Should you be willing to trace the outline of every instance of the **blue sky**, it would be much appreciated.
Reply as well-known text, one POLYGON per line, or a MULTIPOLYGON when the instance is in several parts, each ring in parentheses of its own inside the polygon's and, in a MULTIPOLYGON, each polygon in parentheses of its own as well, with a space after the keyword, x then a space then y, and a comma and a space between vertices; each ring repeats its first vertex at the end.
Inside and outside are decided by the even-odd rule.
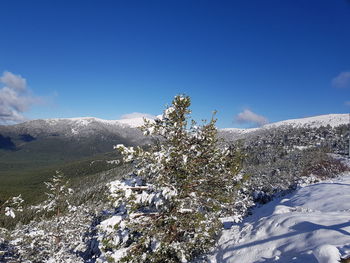
POLYGON ((96 1, 2 0, 0 4, 0 77, 0 119, 8 123, 12 113, 17 121, 23 117, 28 119, 91 116, 107 119, 118 119, 125 114, 136 112, 158 115, 176 94, 184 93, 191 96, 194 119, 210 118, 212 110, 218 110, 218 127, 250 127, 266 121, 272 122, 286 119, 332 113, 348 113, 350 108, 350 0, 266 0, 206 1, 202 0, 136 1, 96 1), (12 87, 8 80, 17 77, 26 79, 25 90, 12 87), (240 123, 236 122, 237 114, 241 114, 240 123), (13 96, 17 96, 13 103, 13 96))

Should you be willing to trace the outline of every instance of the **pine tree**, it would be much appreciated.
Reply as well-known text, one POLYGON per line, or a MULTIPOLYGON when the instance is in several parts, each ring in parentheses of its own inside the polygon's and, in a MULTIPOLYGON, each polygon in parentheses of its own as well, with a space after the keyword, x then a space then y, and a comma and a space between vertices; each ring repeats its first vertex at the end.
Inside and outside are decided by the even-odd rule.
POLYGON ((203 253, 213 246, 222 226, 218 217, 224 213, 229 213, 232 209, 239 184, 243 178, 239 174, 241 167, 241 155, 232 148, 223 146, 218 138, 217 134, 215 114, 209 122, 199 126, 193 121, 189 122, 190 106, 191 102, 188 96, 175 96, 171 106, 166 109, 162 117, 153 121, 146 121, 142 129, 145 135, 154 136, 156 142, 145 149, 129 147, 119 145, 115 146, 123 155, 125 162, 133 162, 135 169, 134 174, 121 181, 115 181, 110 184, 111 196, 114 206, 118 208, 118 213, 106 223, 110 228, 101 239, 105 258, 112 262, 120 259, 120 251, 124 252, 121 261, 128 262, 186 262, 203 253))

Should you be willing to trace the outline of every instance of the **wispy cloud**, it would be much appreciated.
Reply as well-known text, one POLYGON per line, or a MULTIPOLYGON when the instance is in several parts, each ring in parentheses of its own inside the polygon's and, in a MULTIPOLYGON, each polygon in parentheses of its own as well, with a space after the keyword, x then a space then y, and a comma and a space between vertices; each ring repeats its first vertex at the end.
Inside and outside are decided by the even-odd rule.
POLYGON ((342 72, 332 80, 332 86, 335 88, 350 88, 350 71, 344 71, 346 72, 342 72))
POLYGON ((0 123, 5 124, 15 123, 25 121, 26 119, 23 115, 24 112, 28 111, 31 106, 35 104, 40 103, 41 99, 32 95, 28 89, 26 79, 19 75, 16 75, 10 72, 6 71, 0 77, 0 123))
POLYGON ((156 117, 156 116, 146 113, 132 112, 134 113, 125 114, 121 116, 121 119, 129 119, 140 118, 155 119, 156 117))
POLYGON ((244 111, 236 115, 235 120, 239 123, 245 123, 252 124, 257 126, 261 126, 268 123, 268 119, 266 117, 257 114, 248 109, 245 109, 244 111))
POLYGON ((350 101, 345 101, 345 103, 343 103, 347 106, 350 106, 350 101))

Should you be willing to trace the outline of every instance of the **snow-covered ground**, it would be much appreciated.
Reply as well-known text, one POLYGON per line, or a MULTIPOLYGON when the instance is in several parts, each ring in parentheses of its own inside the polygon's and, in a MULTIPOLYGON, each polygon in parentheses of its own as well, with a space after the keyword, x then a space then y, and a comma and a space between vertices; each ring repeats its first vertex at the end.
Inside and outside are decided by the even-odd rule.
POLYGON ((338 248, 343 257, 350 256, 350 172, 337 179, 302 187, 295 192, 273 201, 254 210, 252 216, 246 218, 242 223, 234 224, 227 220, 223 222, 226 227, 216 249, 210 257, 210 262, 223 263, 237 262, 242 263, 270 262, 325 263, 334 263, 339 261, 324 260, 320 259, 321 254, 334 254, 334 246, 338 248), (315 258, 315 254, 319 257, 319 261, 315 258))

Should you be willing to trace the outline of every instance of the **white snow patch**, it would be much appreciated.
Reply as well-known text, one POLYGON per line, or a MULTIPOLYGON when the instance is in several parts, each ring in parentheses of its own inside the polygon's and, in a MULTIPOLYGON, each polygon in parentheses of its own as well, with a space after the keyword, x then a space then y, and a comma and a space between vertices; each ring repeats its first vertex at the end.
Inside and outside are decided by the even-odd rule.
POLYGON ((80 132, 76 129, 72 128, 71 131, 73 135, 78 135, 79 133, 80 132))
POLYGON ((335 263, 337 251, 339 250, 343 256, 349 256, 350 250, 350 173, 346 173, 343 178, 332 181, 324 182, 303 187, 293 193, 271 202, 254 210, 252 215, 240 223, 224 222, 224 225, 232 225, 230 229, 224 230, 218 245, 210 256, 210 263, 229 263, 238 262, 242 263, 269 262, 326 263, 335 263))
MULTIPOLYGON (((231 133, 236 133, 234 134, 241 135, 246 134, 257 131, 260 129, 261 129, 261 127, 259 128, 249 128, 245 129, 237 128, 224 128, 220 130, 231 133)), ((264 127, 263 125, 262 127, 264 127)))
POLYGON ((340 258, 340 254, 338 249, 334 246, 330 245, 322 245, 318 247, 313 252, 319 263, 339 263, 340 258))
POLYGON ((311 148, 313 147, 311 146, 300 146, 294 145, 293 148, 296 149, 297 149, 301 151, 311 148))
POLYGON ((114 261, 112 262, 119 262, 122 258, 126 256, 127 250, 130 248, 122 248, 113 252, 108 251, 108 252, 105 253, 105 255, 97 259, 96 263, 101 263, 110 262, 105 256, 109 256, 108 257, 113 259, 114 261))
MULTIPOLYGON (((117 122, 123 125, 125 125, 135 128, 139 127, 143 125, 144 125, 144 118, 133 118, 131 119, 127 119, 117 120, 117 122)), ((150 120, 152 119, 148 119, 146 120, 150 120)))
POLYGON ((120 160, 110 160, 105 162, 108 164, 119 164, 120 162, 120 160))
POLYGON ((101 222, 100 226, 101 228, 102 229, 108 233, 111 233, 115 231, 114 226, 118 224, 122 221, 123 217, 118 215, 114 215, 116 216, 112 216, 112 217, 101 222))

